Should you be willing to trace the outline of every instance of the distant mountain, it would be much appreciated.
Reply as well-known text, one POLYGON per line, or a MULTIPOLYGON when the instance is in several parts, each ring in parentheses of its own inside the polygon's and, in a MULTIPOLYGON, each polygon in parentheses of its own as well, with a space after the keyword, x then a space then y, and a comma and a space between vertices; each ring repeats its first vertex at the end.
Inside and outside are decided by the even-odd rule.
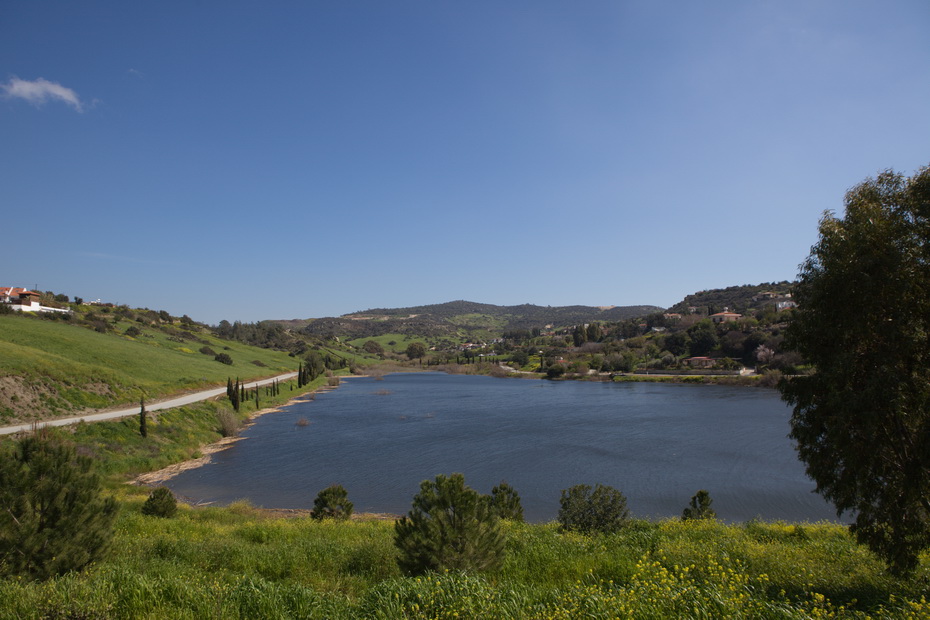
MULTIPOLYGON (((306 333, 323 337, 339 337, 349 339, 378 336, 391 333, 417 335, 436 338, 482 338, 497 337, 509 330, 570 326, 583 323, 620 321, 663 311, 660 307, 650 305, 597 307, 585 306, 540 306, 529 304, 514 306, 502 306, 458 300, 446 303, 402 308, 379 308, 333 317, 307 320, 303 329, 306 333)), ((299 328, 302 321, 279 321, 292 329, 299 328)))

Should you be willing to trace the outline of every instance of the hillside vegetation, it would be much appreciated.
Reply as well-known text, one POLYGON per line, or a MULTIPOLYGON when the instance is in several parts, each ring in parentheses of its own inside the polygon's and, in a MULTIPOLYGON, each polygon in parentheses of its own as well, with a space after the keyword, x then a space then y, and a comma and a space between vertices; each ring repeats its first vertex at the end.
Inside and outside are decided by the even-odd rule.
MULTIPOLYGON (((584 306, 547 307, 528 304, 513 306, 502 306, 464 301, 456 301, 440 304, 390 309, 373 309, 341 316, 308 320, 303 328, 305 333, 324 338, 340 337, 352 340, 393 334, 408 335, 457 343, 487 340, 500 337, 504 332, 519 329, 543 328, 547 325, 562 326, 599 321, 619 321, 662 310, 655 306, 628 306, 603 308, 584 306)), ((289 321, 288 325, 298 327, 299 322, 289 321)))
POLYGON ((286 353, 220 339, 198 328, 140 322, 109 311, 102 320, 99 308, 89 321, 103 323, 104 329, 88 328, 85 313, 69 320, 50 320, 20 313, 0 315, 0 424, 31 421, 74 414, 89 408, 103 408, 126 403, 136 403, 143 396, 148 400, 179 392, 225 383, 229 376, 250 379, 296 370, 298 362, 286 353), (227 355, 232 364, 220 363, 215 357, 221 354, 227 355))

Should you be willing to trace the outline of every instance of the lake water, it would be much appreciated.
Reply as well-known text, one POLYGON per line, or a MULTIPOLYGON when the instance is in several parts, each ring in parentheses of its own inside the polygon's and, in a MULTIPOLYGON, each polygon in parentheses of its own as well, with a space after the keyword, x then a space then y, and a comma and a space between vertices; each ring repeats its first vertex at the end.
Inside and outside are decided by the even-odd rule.
POLYGON ((439 474, 464 473, 467 484, 485 494, 503 478, 519 491, 528 521, 547 521, 556 518, 561 490, 580 483, 610 485, 624 492, 633 515, 648 518, 679 516, 697 489, 708 489, 719 517, 732 522, 755 518, 796 521, 837 520, 833 508, 816 495, 788 438, 790 411, 774 391, 741 387, 636 383, 556 382, 428 373, 413 373, 344 380, 339 388, 259 418, 234 447, 214 455, 212 464, 182 473, 167 485, 188 500, 225 504, 243 498, 263 507, 311 508, 317 492, 333 483, 344 485, 357 512, 406 513, 421 481, 439 474))

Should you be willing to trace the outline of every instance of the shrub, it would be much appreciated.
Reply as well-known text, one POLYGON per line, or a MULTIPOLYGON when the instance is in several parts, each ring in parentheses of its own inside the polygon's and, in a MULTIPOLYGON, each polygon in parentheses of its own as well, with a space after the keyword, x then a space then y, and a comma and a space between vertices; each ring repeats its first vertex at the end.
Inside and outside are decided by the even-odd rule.
POLYGON ((522 522, 524 519, 522 505, 519 495, 516 490, 505 481, 503 481, 493 488, 490 497, 491 508, 499 518, 522 522))
POLYGON ((142 507, 141 512, 145 515, 166 518, 173 517, 177 511, 177 502, 172 492, 166 487, 159 487, 154 489, 142 507))
POLYGON ((219 431, 223 437, 237 437, 239 430, 239 421, 233 412, 227 409, 223 409, 217 413, 217 419, 219 426, 219 431))
POLYGON ((42 579, 79 569, 105 555, 111 541, 118 505, 112 497, 102 498, 100 478, 93 472, 91 458, 77 455, 73 446, 41 437, 32 436, 19 440, 10 450, 0 451, 0 566, 0 572, 42 579))
POLYGON ((220 353, 215 356, 215 360, 228 365, 232 365, 233 361, 229 354, 225 353, 220 353))
POLYGON ((124 332, 126 336, 135 338, 139 336, 143 333, 141 329, 134 325, 130 325, 124 332))
POLYGON ((564 530, 575 531, 589 534, 598 532, 609 533, 616 532, 629 522, 629 511, 626 505, 626 498, 622 493, 612 487, 599 484, 593 489, 588 485, 581 484, 562 491, 558 516, 558 520, 564 530))
POLYGON ((690 505, 684 509, 682 516, 682 520, 701 519, 714 519, 716 515, 715 511, 711 508, 712 500, 709 495, 709 492, 705 490, 700 490, 690 499, 690 505))
POLYGON ((490 570, 498 568, 503 560, 505 540, 498 517, 491 508, 489 500, 464 484, 464 475, 457 473, 450 476, 438 475, 434 482, 422 481, 419 494, 414 497, 411 512, 395 523, 395 544, 401 553, 397 562, 403 571, 414 574, 428 571, 455 570, 490 570))
POLYGON ((350 518, 353 511, 353 504, 349 501, 346 489, 340 485, 333 485, 319 492, 314 501, 314 507, 311 513, 311 517, 318 520, 329 518, 340 520, 345 520, 350 518))
POLYGON ((199 352, 205 355, 212 355, 216 356, 217 354, 211 347, 207 346, 204 346, 199 349, 199 352))

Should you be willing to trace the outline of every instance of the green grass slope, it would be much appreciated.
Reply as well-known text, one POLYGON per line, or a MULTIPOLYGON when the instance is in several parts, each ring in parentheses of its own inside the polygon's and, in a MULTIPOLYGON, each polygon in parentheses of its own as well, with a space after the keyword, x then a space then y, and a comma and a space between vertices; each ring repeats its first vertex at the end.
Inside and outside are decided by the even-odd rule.
POLYGON ((203 333, 175 336, 155 328, 128 321, 114 321, 111 332, 101 333, 64 322, 43 320, 25 315, 0 315, 0 424, 59 417, 88 408, 99 408, 138 401, 143 395, 149 400, 179 392, 224 383, 229 376, 251 379, 296 370, 297 361, 285 353, 222 340, 203 333), (204 346, 217 353, 227 353, 234 363, 230 366, 216 361, 213 354, 199 352, 204 346), (123 334, 130 325, 140 331, 134 338, 123 334))
POLYGON ((555 525, 506 524, 508 539, 506 560, 500 571, 482 574, 446 573, 407 578, 397 569, 391 522, 316 522, 310 519, 267 519, 244 503, 225 508, 182 509, 176 518, 162 519, 141 515, 142 496, 124 503, 119 519, 113 555, 86 570, 39 583, 0 578, 0 618, 481 618, 485 619, 664 618, 927 618, 930 608, 925 599, 925 571, 908 580, 894 579, 838 525, 738 524, 668 520, 657 523, 639 522, 613 535, 586 536, 561 533, 555 525))

